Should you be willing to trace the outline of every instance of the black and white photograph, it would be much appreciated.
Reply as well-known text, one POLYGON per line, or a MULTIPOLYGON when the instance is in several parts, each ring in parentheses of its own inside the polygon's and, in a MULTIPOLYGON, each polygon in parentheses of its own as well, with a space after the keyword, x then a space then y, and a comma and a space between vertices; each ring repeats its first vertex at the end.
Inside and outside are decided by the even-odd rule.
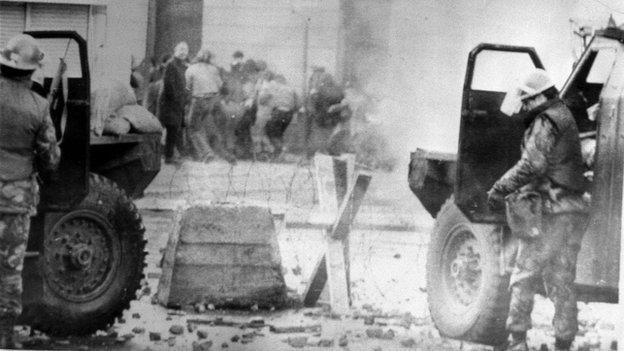
POLYGON ((340 351, 618 351, 624 343, 624 63, 624 0, 0 0, 0 350, 231 351, 335 350, 340 351))

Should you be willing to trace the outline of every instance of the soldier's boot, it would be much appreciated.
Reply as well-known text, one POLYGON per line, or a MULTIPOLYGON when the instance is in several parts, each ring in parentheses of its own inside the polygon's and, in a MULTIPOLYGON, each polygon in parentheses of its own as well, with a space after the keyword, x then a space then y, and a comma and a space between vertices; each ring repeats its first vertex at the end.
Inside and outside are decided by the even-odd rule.
POLYGON ((15 318, 0 318, 0 349, 15 349, 16 345, 14 337, 14 330, 15 318))
POLYGON ((512 332, 512 336, 510 341, 507 347, 507 351, 529 351, 529 349, 526 340, 526 332, 512 332))
POLYGON ((571 347, 573 340, 568 340, 556 339, 555 344, 555 351, 569 351, 571 347))

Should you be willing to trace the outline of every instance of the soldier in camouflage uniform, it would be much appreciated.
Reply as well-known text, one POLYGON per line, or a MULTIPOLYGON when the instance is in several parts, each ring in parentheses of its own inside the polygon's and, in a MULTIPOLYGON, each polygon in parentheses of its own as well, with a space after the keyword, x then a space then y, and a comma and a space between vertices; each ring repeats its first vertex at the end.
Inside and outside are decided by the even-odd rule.
POLYGON ((532 193, 539 194, 538 198, 542 205, 541 230, 533 236, 520 236, 511 224, 512 232, 519 237, 519 246, 510 281, 511 298, 509 314, 506 326, 512 335, 508 350, 527 350, 526 333, 531 327, 531 313, 537 284, 543 283, 555 307, 554 325, 556 350, 569 350, 578 329, 576 297, 574 289, 576 262, 587 220, 587 206, 582 197, 585 187, 578 129, 571 113, 558 97, 558 92, 543 70, 537 70, 526 77, 519 91, 526 128, 521 148, 522 152, 521 159, 495 183, 488 193, 488 202, 493 208, 504 206, 505 196, 532 193))
POLYGON ((50 171, 57 167, 60 157, 60 150, 57 144, 54 128, 48 110, 48 102, 31 90, 31 77, 43 57, 34 38, 27 35, 19 35, 9 40, 6 48, 0 52, 0 348, 13 348, 13 326, 22 309, 21 301, 22 285, 21 273, 26 250, 31 216, 35 214, 39 195, 36 171, 50 171))

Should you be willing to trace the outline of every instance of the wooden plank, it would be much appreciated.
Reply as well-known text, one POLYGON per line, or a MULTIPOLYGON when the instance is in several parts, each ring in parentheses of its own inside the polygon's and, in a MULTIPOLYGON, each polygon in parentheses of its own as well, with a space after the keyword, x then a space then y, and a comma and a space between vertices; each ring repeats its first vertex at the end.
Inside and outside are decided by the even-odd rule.
MULTIPOLYGON (((620 229, 619 268, 618 297, 618 306, 617 310, 620 316, 616 325, 616 330, 618 337, 617 342, 620 350, 624 344, 624 240, 621 239, 624 238, 624 206, 622 206, 620 219, 621 223, 620 229)), ((624 203, 624 191, 620 197, 621 203, 624 203)), ((624 169, 621 169, 621 172, 624 172, 624 169)), ((624 183, 623 186, 624 189, 624 183)))
POLYGON ((344 154, 339 157, 333 157, 333 168, 335 189, 337 204, 341 204, 348 190, 352 185, 354 180, 355 158, 355 154, 344 154))
POLYGON ((173 222, 174 224, 169 236, 162 263, 162 273, 159 280, 157 295, 158 299, 161 303, 166 305, 169 299, 175 263, 175 256, 179 240, 180 223, 184 212, 184 209, 177 209, 173 222))
POLYGON ((325 254, 323 254, 317 261, 315 268, 311 276, 312 277, 306 288, 306 290, 304 293, 303 303, 305 307, 313 307, 317 302, 323 291, 325 284, 327 281, 327 271, 325 254))
POLYGON ((330 302, 332 309, 338 313, 342 313, 346 312, 345 307, 347 308, 351 305, 350 276, 350 266, 349 235, 352 223, 365 195, 372 176, 367 173, 362 173, 357 175, 355 184, 351 181, 351 185, 345 194, 335 223, 329 234, 330 248, 336 246, 336 253, 332 250, 328 250, 328 268, 329 272, 328 275, 330 291, 330 302), (334 254, 341 257, 330 257, 334 254))
POLYGON ((349 287, 346 262, 343 241, 340 239, 336 239, 327 233, 326 264, 330 303, 332 311, 341 314, 348 312, 351 303, 349 293, 349 287))
POLYGON ((337 239, 346 237, 350 231, 350 227, 361 204, 372 178, 372 175, 368 173, 363 172, 358 174, 355 184, 349 188, 346 194, 346 201, 342 201, 336 220, 331 231, 331 236, 337 239))
POLYGON ((318 207, 316 210, 320 217, 324 217, 328 218, 329 223, 333 222, 333 219, 338 209, 338 202, 336 199, 336 192, 337 194, 334 167, 333 157, 317 153, 314 157, 314 173, 315 179, 319 202, 318 207))
MULTIPOLYGON (((322 230, 326 230, 333 223, 338 207, 338 202, 341 201, 343 195, 337 186, 337 181, 341 184, 346 184, 346 180, 336 180, 338 173, 335 168, 347 169, 345 161, 322 154, 318 153, 314 157, 314 172, 315 180, 319 202, 318 207, 315 212, 315 220, 322 230)), ((317 261, 309 282, 303 297, 304 306, 311 307, 315 305, 322 293, 328 279, 326 255, 324 253, 317 261)), ((346 179, 346 172, 343 173, 346 179)))
POLYGON ((334 312, 343 313, 350 307, 350 287, 349 246, 348 236, 352 222, 360 206, 371 179, 371 175, 363 172, 357 176, 357 180, 347 191, 340 207, 340 212, 331 230, 326 232, 327 236, 327 251, 318 262, 304 296, 304 305, 310 307, 316 303, 325 283, 329 282, 330 303, 334 312), (325 261, 325 270, 323 270, 322 261, 325 261))

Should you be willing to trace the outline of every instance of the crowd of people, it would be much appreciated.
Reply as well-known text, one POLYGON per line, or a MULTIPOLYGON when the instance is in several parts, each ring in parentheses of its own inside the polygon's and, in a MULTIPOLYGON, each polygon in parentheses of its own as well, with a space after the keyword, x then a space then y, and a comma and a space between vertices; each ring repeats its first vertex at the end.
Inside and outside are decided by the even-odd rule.
POLYGON ((242 51, 234 51, 229 69, 216 66, 213 62, 213 54, 206 48, 200 49, 193 59, 189 59, 189 47, 185 42, 181 42, 174 48, 172 56, 164 56, 160 61, 152 59, 147 79, 137 78, 134 74, 131 83, 135 88, 142 84, 146 87, 140 90, 138 100, 161 121, 166 130, 164 157, 166 163, 179 165, 185 157, 200 162, 209 162, 219 157, 234 165, 240 159, 267 160, 280 160, 287 150, 284 135, 292 120, 298 119, 303 127, 305 153, 309 158, 319 151, 334 155, 348 151, 350 109, 345 101, 345 91, 323 67, 314 67, 306 90, 302 97, 283 76, 268 69, 267 63, 261 60, 246 59, 242 51))

